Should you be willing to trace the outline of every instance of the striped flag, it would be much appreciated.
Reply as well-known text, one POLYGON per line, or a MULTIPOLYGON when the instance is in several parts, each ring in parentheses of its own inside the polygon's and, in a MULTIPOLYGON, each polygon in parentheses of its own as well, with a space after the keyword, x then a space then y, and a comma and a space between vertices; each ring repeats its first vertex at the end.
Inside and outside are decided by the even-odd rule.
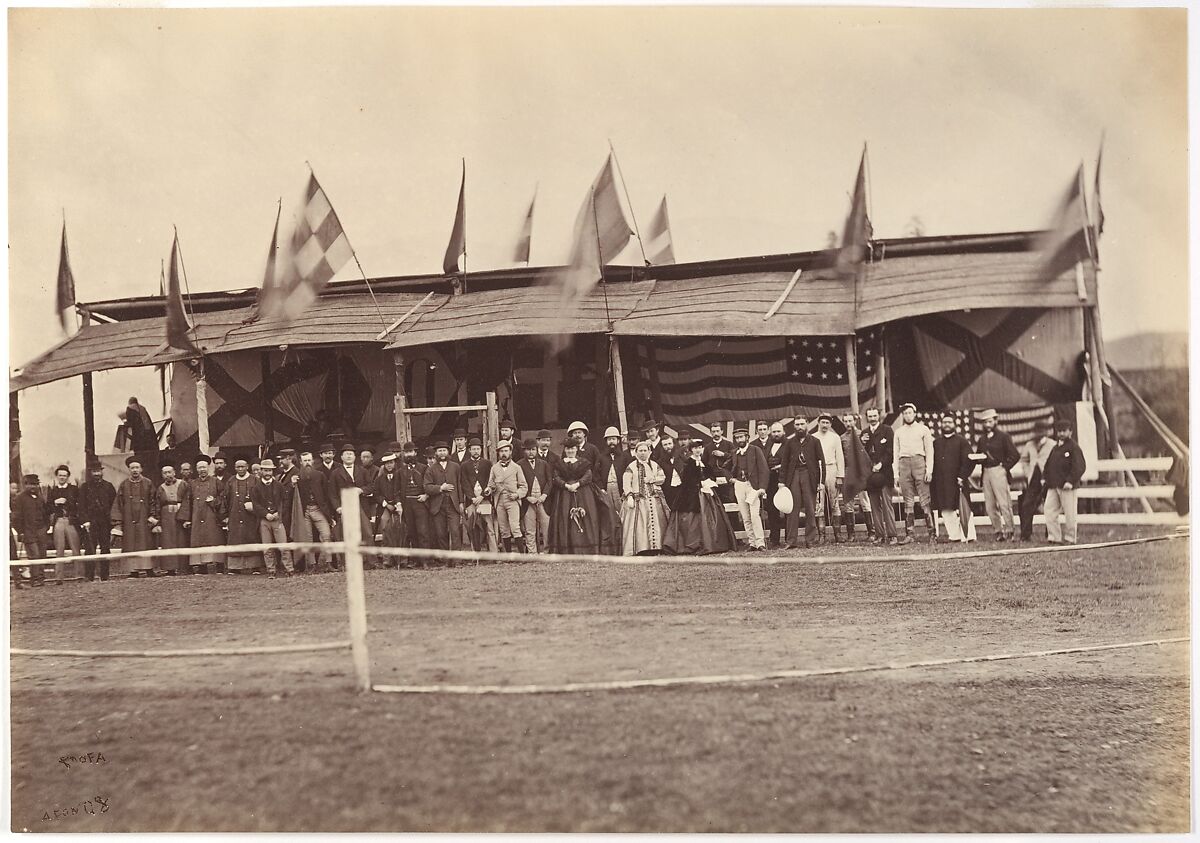
POLYGON ((1083 187, 1083 164, 1078 169, 1056 211, 1051 226, 1039 239, 1037 247, 1041 255, 1041 268, 1038 274, 1043 281, 1053 280, 1089 255, 1088 232, 1089 225, 1083 187))
POLYGON ((57 276, 56 293, 56 312, 65 334, 70 335, 78 331, 78 324, 75 313, 76 296, 74 279, 69 260, 65 219, 64 219, 61 238, 60 259, 57 276))
POLYGON ((443 270, 446 275, 456 275, 459 271, 459 257, 466 257, 465 222, 465 158, 462 165, 462 177, 455 218, 443 263, 443 270))
POLYGON ((844 225, 840 248, 837 258, 837 267, 840 273, 854 274, 858 266, 866 259, 870 242, 873 236, 873 230, 868 216, 866 182, 866 146, 864 145, 851 202, 851 207, 844 225))
POLYGON ((173 241, 170 258, 171 267, 168 273, 166 295, 166 346, 200 354, 199 350, 189 334, 195 331, 187 316, 181 294, 178 267, 178 239, 177 234, 173 241))
POLYGON ((514 262, 528 264, 530 260, 532 227, 534 211, 537 195, 537 187, 536 187, 523 223, 514 254, 514 262))
MULTIPOLYGON (((706 423, 715 420, 747 421, 815 413, 845 411, 850 405, 844 337, 797 337, 654 339, 639 342, 638 361, 647 404, 671 424, 706 423)), ((864 408, 875 405, 876 357, 878 346, 878 328, 858 334, 856 359, 860 405, 864 408)))
POLYGON ((647 231, 646 249, 648 262, 653 265, 675 264, 675 258, 669 220, 666 195, 664 195, 658 210, 651 221, 647 231))
MULTIPOLYGON (((262 310, 265 316, 295 320, 313 302, 336 273, 350 260, 354 253, 337 215, 314 174, 310 173, 303 201, 292 233, 275 268, 274 284, 264 283, 264 291, 270 291, 264 298, 262 310)), ((269 255, 268 272, 271 267, 269 255)))

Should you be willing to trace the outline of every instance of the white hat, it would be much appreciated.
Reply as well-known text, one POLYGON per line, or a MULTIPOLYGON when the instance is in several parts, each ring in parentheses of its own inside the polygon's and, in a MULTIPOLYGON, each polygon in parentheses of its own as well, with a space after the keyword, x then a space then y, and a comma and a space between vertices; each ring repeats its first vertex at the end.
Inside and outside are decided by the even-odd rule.
POLYGON ((603 438, 606 439, 611 437, 620 438, 621 434, 617 428, 613 426, 610 426, 605 430, 603 438))
POLYGON ((782 514, 789 514, 793 511, 794 505, 792 494, 787 486, 780 485, 773 499, 773 502, 777 511, 782 514))
POLYGON ((567 430, 568 435, 576 430, 582 430, 589 433, 589 429, 586 424, 581 421, 575 421, 570 424, 567 430))
POLYGON ((979 421, 984 421, 998 418, 998 412, 994 409, 984 409, 976 414, 975 418, 979 421))
POLYGON ((513 449, 513 445, 512 441, 508 440, 500 440, 497 444, 497 451, 503 448, 507 448, 511 451, 513 449))

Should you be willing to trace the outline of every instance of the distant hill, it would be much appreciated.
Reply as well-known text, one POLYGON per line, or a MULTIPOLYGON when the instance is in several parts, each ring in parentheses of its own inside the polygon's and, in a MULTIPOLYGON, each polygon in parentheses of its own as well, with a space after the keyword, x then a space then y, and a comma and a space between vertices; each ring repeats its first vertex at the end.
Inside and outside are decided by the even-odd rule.
POLYGON ((1171 369, 1186 369, 1188 365, 1188 334, 1184 332, 1154 332, 1137 334, 1107 342, 1106 348, 1108 363, 1122 372, 1164 368, 1171 369))

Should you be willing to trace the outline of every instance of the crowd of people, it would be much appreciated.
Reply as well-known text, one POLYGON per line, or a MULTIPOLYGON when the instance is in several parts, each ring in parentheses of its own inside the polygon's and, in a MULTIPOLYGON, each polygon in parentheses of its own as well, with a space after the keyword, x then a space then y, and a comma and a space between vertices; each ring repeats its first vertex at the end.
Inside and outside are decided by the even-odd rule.
MULTIPOLYGON (((323 549, 295 554, 287 548, 247 551, 241 545, 340 541, 343 534, 342 491, 351 488, 359 498, 359 528, 367 565, 395 566, 397 557, 370 554, 372 546, 566 554, 711 554, 738 549, 735 531, 742 531, 747 552, 855 541, 860 520, 870 543, 896 545, 914 541, 919 512, 927 541, 937 540, 941 520, 947 542, 975 541, 969 498, 971 477, 980 466, 985 508, 997 542, 1016 539, 1011 495, 1012 469, 1024 460, 1027 483, 1017 507, 1022 540, 1032 539, 1032 517, 1044 503, 1048 542, 1075 543, 1076 491, 1087 464, 1066 419, 1040 431, 1022 455, 998 425, 994 409, 979 414, 985 429, 974 443, 955 431, 954 415, 944 416, 935 435, 906 403, 897 426, 883 425, 879 411, 842 415, 839 433, 830 414, 778 422, 736 427, 730 442, 721 423, 712 423, 709 435, 672 436, 653 420, 626 434, 610 426, 595 445, 584 422, 573 422, 561 447, 555 450, 549 430, 519 443, 512 421, 501 422, 495 462, 484 457, 482 441, 461 429, 419 451, 415 443, 389 443, 381 452, 325 442, 313 450, 284 447, 256 463, 219 454, 159 465, 159 477, 151 481, 139 452, 126 459, 130 476, 114 488, 97 462, 89 463, 86 482, 75 486, 68 466, 58 466, 51 486, 43 488, 37 475, 25 475, 23 489, 10 488, 13 559, 20 539, 29 560, 44 559, 53 543, 58 581, 68 552, 82 557, 85 580, 110 579, 109 548, 135 553, 155 548, 180 549, 179 555, 128 558, 128 577, 235 572, 272 576, 337 569, 343 560, 323 549), (899 524, 892 501, 897 489, 903 501, 899 524)), ((32 586, 44 582, 36 564, 24 574, 32 586)))

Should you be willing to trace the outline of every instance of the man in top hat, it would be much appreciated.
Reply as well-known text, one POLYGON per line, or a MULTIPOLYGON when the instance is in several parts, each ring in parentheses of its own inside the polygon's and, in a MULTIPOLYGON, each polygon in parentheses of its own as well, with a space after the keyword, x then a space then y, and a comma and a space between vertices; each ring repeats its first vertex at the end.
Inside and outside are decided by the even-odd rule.
POLYGON ((748 426, 737 426, 734 431, 735 450, 732 456, 731 471, 733 479, 733 489, 740 516, 746 531, 746 538, 751 551, 762 551, 766 549, 762 517, 762 507, 770 474, 767 465, 766 457, 762 449, 750 443, 748 426))
POLYGON ((485 549, 494 552, 498 549, 492 501, 486 492, 492 465, 491 461, 483 457, 482 440, 478 437, 470 437, 468 444, 467 458, 461 463, 460 473, 464 508, 464 545, 478 551, 485 549))
POLYGON ((1018 499, 1018 508, 1020 524, 1020 537, 1022 541, 1030 541, 1033 535, 1033 520, 1046 494, 1045 485, 1043 481, 1046 461, 1057 442, 1053 434, 1053 426, 1045 419, 1035 425, 1034 437, 1026 443, 1021 452, 1021 458, 1026 484, 1018 499))
POLYGON ((920 501, 927 531, 927 539, 932 541, 937 537, 933 522, 929 486, 932 479, 934 452, 932 433, 926 425, 916 419, 917 410, 914 404, 906 403, 901 406, 901 423, 894 431, 893 472, 904 500, 905 518, 905 536, 900 543, 912 542, 915 519, 914 508, 916 500, 920 501))
POLYGON ((787 452, 783 461, 781 479, 786 478, 794 503, 793 510, 786 519, 788 549, 798 548, 799 513, 803 511, 805 516, 804 547, 811 547, 813 543, 820 543, 822 538, 816 527, 821 510, 818 504, 818 489, 822 487, 826 471, 823 450, 820 443, 809 433, 806 416, 798 415, 793 420, 794 434, 787 442, 787 452))
MULTIPOLYGON (((154 549, 155 544, 150 530, 159 522, 152 512, 154 491, 151 481, 142 474, 142 463, 136 456, 131 456, 125 460, 131 474, 119 485, 110 514, 113 534, 121 536, 121 552, 131 552, 154 549)), ((142 557, 130 557, 127 562, 130 577, 148 573, 155 567, 151 559, 142 557)))
POLYGON ((469 444, 467 431, 463 428, 459 427, 454 430, 452 440, 450 452, 450 457, 456 464, 461 465, 468 457, 469 444))
MULTIPOLYGON (((46 559, 47 536, 49 532, 47 509, 40 492, 38 474, 25 474, 23 478, 23 489, 12 500, 11 523, 25 549, 29 561, 46 559)), ((31 585, 40 586, 44 581, 44 573, 41 566, 30 564, 31 585)))
POLYGON ((110 570, 108 555, 110 551, 111 509, 116 497, 116 488, 104 478, 102 464, 93 457, 88 460, 88 478, 79 489, 79 514, 83 529, 82 539, 86 555, 84 560, 85 578, 94 583, 96 575, 96 560, 92 559, 92 554, 99 554, 99 572, 101 581, 108 581, 110 570))
POLYGON ((64 560, 69 547, 73 557, 79 557, 81 553, 78 487, 70 481, 70 467, 60 464, 55 471, 55 482, 47 491, 47 507, 50 512, 50 526, 56 552, 56 579, 61 581, 63 577, 64 560))
POLYGON ((504 552, 520 552, 523 534, 519 506, 529 492, 522 469, 512 459, 513 445, 508 440, 502 440, 497 443, 497 461, 490 469, 488 483, 484 491, 485 495, 494 499, 495 518, 504 552))
MULTIPOLYGON (((337 522, 335 534, 339 539, 344 539, 346 526, 342 511, 342 492, 347 489, 355 489, 360 501, 359 514, 359 526, 362 546, 370 546, 374 544, 372 530, 366 508, 362 504, 363 498, 373 493, 373 481, 368 472, 356 463, 356 449, 352 443, 344 443, 340 450, 341 463, 330 475, 333 488, 333 499, 337 522)), ((364 555, 364 561, 369 567, 375 559, 369 555, 364 555)))
POLYGON ((1020 456, 1010 436, 997 428, 998 414, 995 409, 988 409, 979 413, 977 417, 983 424, 984 431, 976 442, 975 451, 983 456, 983 485, 985 509, 992 524, 996 541, 1010 541, 1013 537, 1014 529, 1011 497, 1010 472, 1019 460, 1020 456))
POLYGON ((438 441, 433 444, 435 460, 428 466, 424 479, 424 488, 427 495, 432 535, 437 549, 458 550, 462 544, 462 491, 461 466, 450 458, 450 451, 446 442, 438 441))
MULTIPOLYGON (((190 485, 191 495, 191 527, 188 545, 193 548, 224 546, 226 540, 221 521, 227 517, 222 484, 210 474, 210 459, 201 453, 194 461, 196 476, 190 485)), ((207 574, 211 570, 216 572, 225 566, 225 557, 223 553, 209 551, 202 554, 190 554, 189 561, 193 572, 207 574)))
POLYGON ((1073 427, 1070 419, 1060 418, 1054 424, 1056 444, 1047 458, 1043 477, 1046 489, 1045 508, 1045 519, 1049 544, 1074 544, 1077 539, 1076 517, 1077 507, 1077 491, 1086 468, 1086 460, 1079 445, 1072 437, 1073 427), (1064 517, 1065 527, 1059 524, 1059 515, 1064 517))
MULTIPOLYGON (((260 478, 252 488, 251 499, 255 515, 259 518, 260 542, 286 544, 290 540, 284 524, 284 515, 288 502, 288 491, 275 477, 275 465, 273 460, 265 459, 260 463, 260 478)), ((282 560, 285 575, 291 577, 294 573, 293 557, 291 549, 268 548, 264 553, 266 571, 269 578, 276 577, 278 561, 282 560)))
POLYGON ((550 454, 548 443, 544 453, 535 440, 527 440, 524 444, 524 456, 518 463, 524 477, 527 493, 522 502, 522 528, 527 552, 531 554, 546 552, 550 519, 547 502, 553 487, 554 469, 548 458, 550 454))
POLYGON ((940 434, 934 443, 934 454, 931 490, 931 505, 939 514, 949 541, 966 543, 975 539, 975 531, 971 519, 967 482, 975 467, 970 458, 971 446, 967 439, 956 432, 954 415, 946 412, 940 420, 940 434))
POLYGON ((821 413, 818 417, 818 430, 812 435, 821 446, 826 468, 824 478, 821 510, 818 514, 818 525, 821 536, 821 542, 825 541, 827 523, 832 525, 834 543, 841 542, 839 521, 842 515, 842 493, 846 473, 845 456, 841 438, 832 428, 833 416, 828 413, 821 413))
MULTIPOLYGON (((158 533, 162 548, 188 548, 187 529, 191 526, 193 502, 191 489, 186 482, 178 479, 173 465, 165 463, 161 466, 162 482, 156 487, 151 511, 160 522, 151 531, 158 533)), ((159 558, 158 569, 172 575, 190 572, 189 557, 184 555, 159 558)))

